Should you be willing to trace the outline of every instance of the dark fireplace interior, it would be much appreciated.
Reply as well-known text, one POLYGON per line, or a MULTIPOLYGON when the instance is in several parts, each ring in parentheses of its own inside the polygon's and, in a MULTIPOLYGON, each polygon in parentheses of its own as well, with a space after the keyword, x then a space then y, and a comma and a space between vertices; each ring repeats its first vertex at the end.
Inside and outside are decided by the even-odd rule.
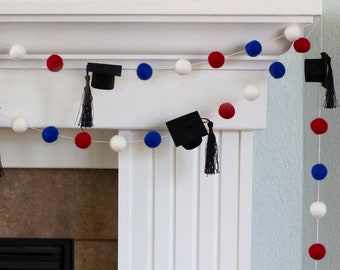
POLYGON ((14 238, 10 239, 6 238, 7 239, 0 239, 0 269, 7 270, 73 270, 73 240, 69 239, 20 239, 14 238))
MULTIPOLYGON (((28 269, 37 270, 42 269, 47 270, 56 269, 95 270, 99 269, 112 270, 117 270, 118 230, 118 171, 114 169, 15 169, 4 168, 5 176, 0 178, 0 246, 11 241, 24 243, 26 239, 29 240, 36 239, 37 246, 11 248, 14 254, 0 255, 4 258, 17 254, 22 254, 18 250, 23 249, 44 260, 50 256, 54 259, 60 255, 43 255, 42 247, 39 243, 65 239, 69 246, 71 240, 73 248, 72 259, 74 263, 74 268, 0 268, 1 269, 28 269)), ((47 246, 47 250, 61 252, 66 251, 66 247, 47 246)), ((20 258, 26 259, 27 254, 20 258)), ((53 267, 59 263, 53 262, 53 267)), ((68 252, 63 255, 69 255, 72 253, 68 252)))

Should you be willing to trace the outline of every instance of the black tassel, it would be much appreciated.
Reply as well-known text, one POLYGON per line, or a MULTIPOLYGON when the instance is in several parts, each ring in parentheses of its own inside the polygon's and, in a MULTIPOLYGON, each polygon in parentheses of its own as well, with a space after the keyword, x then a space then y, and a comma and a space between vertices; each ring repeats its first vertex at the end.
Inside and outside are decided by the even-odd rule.
POLYGON ((208 125, 209 130, 206 148, 206 152, 205 169, 204 171, 207 175, 219 173, 218 151, 215 134, 214 135, 213 128, 213 122, 209 121, 208 121, 207 125, 208 125))
POLYGON ((2 166, 1 157, 0 158, 0 177, 4 177, 5 176, 4 171, 2 166))
POLYGON ((336 108, 337 104, 335 91, 334 84, 333 73, 331 65, 331 58, 327 55, 328 54, 324 52, 320 54, 323 56, 321 57, 326 60, 325 64, 325 68, 326 72, 324 81, 322 82, 322 86, 326 89, 324 107, 329 109, 334 108, 336 108))
POLYGON ((81 128, 86 127, 92 127, 93 125, 93 109, 92 105, 93 99, 90 86, 90 76, 87 74, 85 77, 86 82, 86 86, 84 88, 83 98, 82 107, 82 111, 80 119, 78 124, 81 128))

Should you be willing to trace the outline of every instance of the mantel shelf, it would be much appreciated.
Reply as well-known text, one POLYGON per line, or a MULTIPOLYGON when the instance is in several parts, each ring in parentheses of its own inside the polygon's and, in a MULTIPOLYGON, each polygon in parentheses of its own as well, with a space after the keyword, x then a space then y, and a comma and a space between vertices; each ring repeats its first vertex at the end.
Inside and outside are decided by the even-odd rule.
MULTIPOLYGON (((2 0, 0 7, 0 28, 1 32, 0 45, 1 60, 5 58, 12 44, 23 44, 29 54, 26 60, 31 60, 37 56, 57 53, 71 59, 76 54, 78 59, 87 61, 94 55, 100 56, 127 55, 137 61, 143 56, 148 55, 157 60, 168 60, 169 56, 194 56, 191 60, 199 60, 202 56, 206 57, 211 51, 220 51, 228 55, 243 50, 246 43, 255 39, 263 43, 263 51, 261 55, 265 57, 277 57, 287 51, 292 43, 282 37, 285 28, 290 25, 297 25, 302 28, 313 22, 313 17, 321 15, 321 0, 269 1, 262 0, 242 1, 161 1, 148 1, 70 0, 66 1, 46 0, 2 0)), ((1 68, 17 66, 6 62, 1 64, 1 68)))

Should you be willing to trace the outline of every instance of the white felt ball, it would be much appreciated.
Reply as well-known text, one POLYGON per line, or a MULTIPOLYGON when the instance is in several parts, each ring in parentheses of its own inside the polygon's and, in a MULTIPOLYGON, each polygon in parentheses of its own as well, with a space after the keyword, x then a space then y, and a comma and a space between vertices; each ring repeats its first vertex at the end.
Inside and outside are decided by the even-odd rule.
POLYGON ((10 49, 9 53, 12 58, 12 59, 17 60, 22 59, 26 54, 26 50, 24 46, 20 44, 14 44, 10 49))
POLYGON ((116 152, 121 152, 125 150, 127 146, 127 142, 125 138, 124 137, 119 135, 114 135, 110 140, 110 148, 116 152))
POLYGON ((25 132, 28 128, 28 121, 23 117, 17 117, 13 119, 11 124, 13 131, 17 133, 21 133, 25 132))
POLYGON ((327 211, 327 207, 326 207, 325 203, 318 201, 311 203, 310 209, 311 215, 316 218, 320 218, 324 216, 325 215, 327 211))
POLYGON ((192 65, 189 60, 183 59, 181 59, 177 61, 175 65, 175 70, 177 74, 181 75, 185 75, 189 74, 192 70, 192 65))
POLYGON ((244 88, 244 96, 247 100, 251 101, 255 100, 259 97, 260 93, 259 89, 254 85, 249 85, 244 88))
POLYGON ((284 32, 285 38, 290 41, 294 41, 300 38, 302 33, 301 28, 297 26, 290 26, 286 28, 284 32))

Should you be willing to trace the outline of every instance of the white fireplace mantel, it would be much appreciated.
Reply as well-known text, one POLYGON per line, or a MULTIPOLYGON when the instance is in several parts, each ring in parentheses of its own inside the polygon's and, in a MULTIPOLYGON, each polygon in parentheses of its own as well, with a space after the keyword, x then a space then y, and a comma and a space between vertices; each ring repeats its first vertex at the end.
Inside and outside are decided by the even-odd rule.
MULTIPOLYGON (((116 78, 115 89, 109 92, 95 91, 94 102, 96 110, 95 127, 109 129, 139 129, 164 128, 164 122, 189 111, 198 110, 206 117, 214 121, 216 127, 223 130, 246 129, 261 129, 265 127, 265 79, 269 65, 289 49, 292 43, 282 36, 286 26, 296 25, 302 28, 313 22, 313 17, 321 15, 321 0, 306 0, 284 1, 280 0, 224 1, 173 1, 55 0, 3 0, 0 4, 0 79, 8 90, 2 98, 1 109, 12 117, 18 114, 26 116, 34 126, 41 127, 50 124, 50 120, 41 114, 41 104, 48 104, 55 125, 62 128, 75 128, 74 119, 79 107, 79 100, 84 84, 85 67, 87 62, 98 62, 123 65, 122 78, 116 78), (215 108, 220 102, 229 101, 237 103, 237 116, 230 121, 223 121, 217 114, 215 108), (264 94, 258 101, 251 104, 242 99, 242 90, 248 84, 256 84, 264 94), (50 54, 58 54, 64 58, 64 69, 57 73, 47 71, 45 61, 50 54), (220 70, 213 70, 207 63, 208 54, 213 51, 220 51, 226 55, 226 63, 220 70), (142 62, 147 62, 153 67, 155 75, 148 81, 142 82, 135 76, 136 67, 142 62), (173 71, 176 60, 183 58, 193 62, 193 72, 188 76, 179 76, 173 71), (262 43, 263 51, 258 57, 249 57, 243 51, 246 43, 255 39, 262 43), (27 54, 22 60, 14 61, 8 55, 9 48, 14 44, 21 44, 26 48, 27 54), (11 102, 22 95, 22 88, 31 92, 32 100, 23 104, 11 102), (216 76, 222 80, 212 87, 210 81, 218 82, 216 76), (54 103, 54 99, 62 99, 61 104, 54 103), (39 87, 50 90, 42 93, 39 87), (168 102, 175 96, 179 97, 173 102, 168 102), (119 104, 124 104, 125 110, 121 110, 119 104), (103 106, 107 102, 111 106, 103 106), (36 81, 40 81, 38 88, 36 81), (62 100, 67 96, 67 101, 62 100), (110 114, 110 120, 106 119, 110 114)), ((0 120, 0 125, 9 127, 9 122, 0 120)))
POLYGON ((211 269, 250 270, 252 153, 252 132, 266 127, 266 102, 268 67, 293 45, 282 35, 287 26, 296 25, 302 28, 314 22, 315 16, 321 16, 322 0, 217 0, 183 1, 45 0, 0 0, 0 131, 1 135, 0 146, 3 167, 116 168, 116 154, 109 148, 108 141, 117 131, 128 140, 127 149, 118 155, 119 187, 119 270, 184 270, 211 269), (50 146, 42 142, 35 129, 53 125, 69 137, 80 131, 75 121, 85 83, 84 79, 86 62, 93 62, 122 65, 122 77, 116 77, 114 91, 92 90, 94 101, 94 129, 87 129, 95 141, 88 150, 77 149, 70 140, 66 142, 61 138, 50 146), (204 117, 213 121, 220 153, 221 174, 210 176, 204 175, 204 144, 190 152, 175 146, 165 127, 165 122, 196 110, 204 117), (163 135, 161 145, 153 150, 143 144, 144 135, 151 129, 157 130, 163 135), (10 120, 17 116, 25 117, 33 129, 23 134, 13 134, 10 120), (59 72, 47 71, 45 61, 50 54, 59 54, 64 59, 64 68, 59 72), (220 69, 212 69, 206 60, 211 51, 221 51, 226 57, 226 64, 220 69), (155 71, 152 78, 146 82, 137 78, 136 69, 141 62, 149 63, 155 71), (183 57, 193 63, 193 71, 184 77, 174 71, 175 62, 183 57), (255 58, 244 54, 245 44, 255 39, 263 44, 263 52, 255 58), (226 101, 232 103, 236 110, 235 117, 227 120, 218 115, 218 106, 226 101), (22 44, 28 53, 22 60, 12 60, 7 51, 13 44, 22 44), (253 101, 246 100, 242 90, 251 83, 260 90, 260 97, 253 101))

